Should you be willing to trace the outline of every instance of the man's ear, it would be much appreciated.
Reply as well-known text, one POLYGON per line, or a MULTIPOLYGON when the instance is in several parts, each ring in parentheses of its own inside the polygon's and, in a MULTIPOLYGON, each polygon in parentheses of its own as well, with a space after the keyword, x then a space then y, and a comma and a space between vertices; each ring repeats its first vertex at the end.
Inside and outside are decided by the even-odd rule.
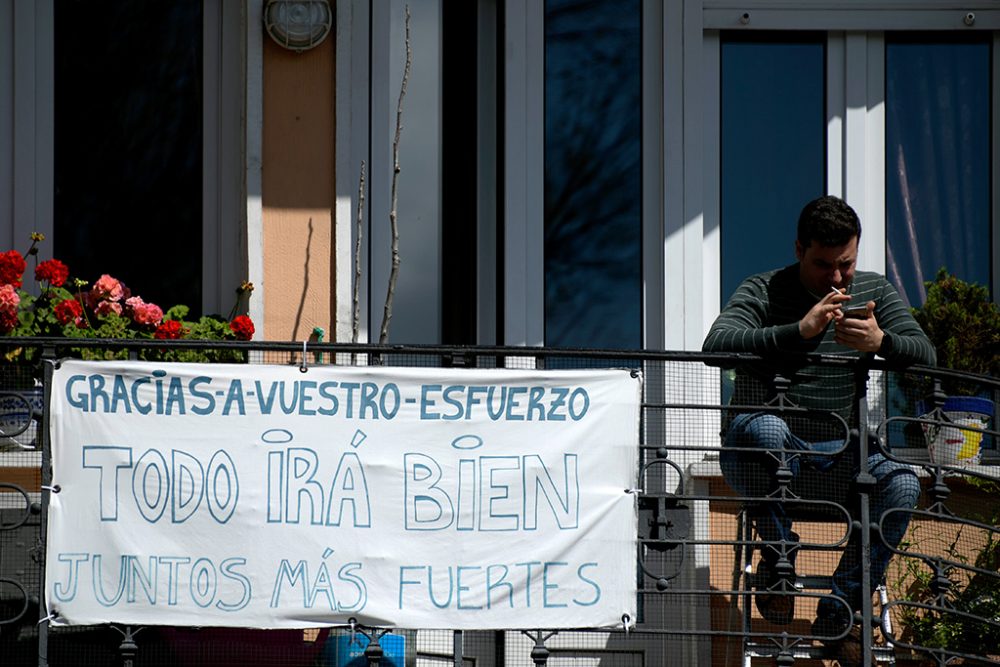
POLYGON ((805 250, 797 238, 795 241, 795 251, 796 259, 801 262, 804 256, 804 250, 805 250))

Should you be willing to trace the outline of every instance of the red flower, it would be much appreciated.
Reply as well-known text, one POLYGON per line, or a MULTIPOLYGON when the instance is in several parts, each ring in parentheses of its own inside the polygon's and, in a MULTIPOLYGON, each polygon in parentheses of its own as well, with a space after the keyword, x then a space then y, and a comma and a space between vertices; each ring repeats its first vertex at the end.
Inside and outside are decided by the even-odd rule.
POLYGON ((58 322, 63 325, 73 322, 79 326, 82 323, 83 309, 79 302, 74 299, 65 299, 59 303, 54 307, 53 312, 58 322))
POLYGON ((157 339, 178 339, 183 336, 184 330, 180 321, 174 320, 167 320, 158 325, 153 335, 157 339))
POLYGON ((230 328, 239 340, 250 340, 255 332, 255 328, 251 319, 245 315, 239 315, 232 320, 230 324, 230 328))
POLYGON ((26 262, 19 252, 15 250, 11 250, 0 254, 0 284, 9 284, 15 287, 21 287, 24 272, 26 268, 26 262))
POLYGON ((7 334, 9 333, 18 325, 19 321, 17 313, 5 310, 0 312, 0 333, 7 334))
POLYGON ((64 285, 69 276, 69 269, 63 262, 57 259, 49 259, 38 264, 35 270, 35 279, 40 282, 47 282, 54 287, 59 287, 64 285))

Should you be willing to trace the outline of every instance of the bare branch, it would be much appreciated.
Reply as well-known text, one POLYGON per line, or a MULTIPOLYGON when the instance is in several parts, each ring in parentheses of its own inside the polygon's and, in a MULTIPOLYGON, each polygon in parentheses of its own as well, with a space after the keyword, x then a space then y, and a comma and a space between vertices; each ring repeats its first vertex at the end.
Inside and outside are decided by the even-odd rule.
POLYGON ((395 132, 392 149, 393 153, 393 171, 391 185, 391 206, 389 215, 391 226, 392 239, 391 243, 392 257, 392 262, 379 340, 379 344, 386 344, 388 337, 388 330, 392 314, 392 304, 395 292, 400 261, 399 248, 399 239, 397 217, 397 183, 400 170, 399 157, 399 148, 402 125, 402 116, 403 104, 410 72, 412 56, 410 34, 410 10, 408 4, 405 9, 405 63, 397 105, 395 132))
POLYGON ((358 343, 360 331, 360 285, 362 278, 361 258, 363 230, 363 217, 365 198, 365 188, 366 166, 365 161, 361 161, 356 226, 356 240, 354 252, 354 274, 352 322, 352 343, 358 343))

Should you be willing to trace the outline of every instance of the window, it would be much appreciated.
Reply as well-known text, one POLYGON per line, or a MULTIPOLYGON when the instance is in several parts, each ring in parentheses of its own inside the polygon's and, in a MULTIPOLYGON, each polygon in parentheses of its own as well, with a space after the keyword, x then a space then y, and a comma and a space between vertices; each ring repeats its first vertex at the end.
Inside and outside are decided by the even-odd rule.
POLYGON ((724 303, 745 277, 794 263, 795 224, 803 204, 825 192, 825 47, 822 34, 724 34, 721 43, 721 145, 720 206, 722 239, 721 256, 721 298, 724 303))
MULTIPOLYGON (((422 63, 440 63, 445 89, 427 104, 429 130, 417 129, 416 116, 406 117, 402 178, 414 178, 405 160, 417 159, 427 186, 418 189, 424 198, 440 197, 440 226, 420 232, 420 241, 439 243, 438 263, 420 276, 427 288, 406 297, 421 307, 394 315, 394 342, 497 342, 514 345, 698 348, 719 307, 746 275, 794 262, 794 225, 803 203, 825 192, 842 196, 860 213, 864 226, 858 268, 886 273, 908 292, 920 280, 912 256, 893 155, 919 150, 914 127, 894 124, 893 114, 910 109, 917 81, 892 63, 897 49, 921 41, 962 50, 952 66, 971 58, 977 62, 944 96, 969 97, 970 125, 961 116, 960 129, 982 139, 961 156, 976 173, 962 194, 961 215, 947 222, 977 242, 952 246, 946 259, 920 252, 925 274, 940 262, 972 264, 978 280, 997 282, 994 200, 995 176, 987 150, 997 151, 988 116, 995 89, 991 65, 1000 11, 977 10, 974 25, 964 24, 965 13, 920 0, 908 0, 897 10, 812 2, 751 2, 739 13, 725 3, 585 2, 581 0, 477 0, 461 10, 424 8, 442 28, 421 27, 445 53, 417 52, 422 63), (428 338, 397 338, 397 321, 410 317, 445 323, 428 338), (962 42, 929 32, 946 28, 962 42), (421 146, 406 143, 421 133, 421 146)), ((359 81, 372 87, 369 97, 353 95, 338 116, 339 139, 351 141, 351 168, 338 168, 338 193, 349 202, 357 190, 357 166, 363 156, 384 164, 398 84, 401 1, 372 5, 359 1, 338 6, 338 16, 355 26, 353 45, 338 43, 339 90, 354 91, 359 81)), ((387 177, 371 180, 372 267, 365 274, 371 322, 378 327, 386 273, 378 227, 385 228, 387 177)), ((908 187, 928 192, 930 175, 909 173, 908 187)), ((940 115, 932 129, 943 148, 946 124, 940 115)), ((930 209, 924 220, 939 219, 948 212, 930 209)), ((347 206, 338 219, 354 218, 347 206)))
POLYGON ((259 86, 251 85, 260 72, 247 63, 261 52, 251 33, 263 34, 259 22, 246 23, 241 3, 195 0, 170 3, 101 2, 40 0, 29 3, 0 2, 0 71, 0 97, 11 103, 0 106, 0 131, 15 138, 0 148, 0 202, 0 231, 5 247, 25 248, 31 231, 47 235, 45 254, 65 260, 76 277, 92 281, 105 271, 124 281, 140 295, 165 307, 180 301, 206 313, 227 313, 234 303, 235 289, 243 279, 260 280, 260 271, 248 275, 248 238, 256 232, 247 221, 259 207, 259 176, 244 165, 259 164, 259 86), (155 238, 154 249, 137 244, 136 228, 155 238))
POLYGON ((991 185, 992 181, 991 144, 991 45, 988 35, 957 38, 942 34, 887 35, 885 50, 886 88, 886 273, 909 305, 921 305, 926 297, 924 282, 932 280, 941 266, 965 280, 989 286, 991 282, 991 185))
MULTIPOLYGON (((642 2, 551 0, 547 3, 478 1, 457 5, 435 2, 410 4, 412 63, 403 112, 398 201, 401 261, 389 338, 394 343, 493 343, 634 348, 642 345, 642 68, 642 2)), ((393 129, 405 53, 403 1, 343 10, 362 35, 371 21, 371 53, 363 43, 338 44, 338 61, 367 62, 371 98, 363 108, 372 131, 363 129, 356 116, 338 126, 351 159, 338 161, 338 190, 355 198, 359 163, 366 158, 369 169, 367 248, 363 274, 369 340, 377 340, 390 267, 388 214, 390 201, 393 129)), ((340 207, 337 219, 354 218, 355 210, 340 207)), ((338 76, 341 91, 357 88, 338 76)))
POLYGON ((125 282, 135 294, 166 309, 181 302, 198 312, 202 304, 202 90, 203 86, 202 9, 200 0, 166 3, 125 3, 59 2, 55 4, 55 141, 54 254, 68 264, 74 276, 92 282, 107 272, 125 282))
MULTIPOLYGON (((926 11, 831 11, 831 6, 789 2, 786 11, 750 11, 744 29, 733 29, 734 15, 723 9, 705 8, 706 118, 719 114, 718 165, 712 152, 714 137, 708 132, 706 150, 709 175, 717 168, 718 209, 707 198, 705 248, 711 258, 718 243, 720 307, 744 275, 781 264, 774 256, 791 257, 789 228, 767 229, 767 221, 778 212, 754 210, 754 200, 773 203, 788 193, 796 202, 781 216, 791 226, 801 204, 816 194, 829 193, 843 197, 859 212, 864 226, 858 268, 884 273, 912 306, 923 302, 924 285, 942 266, 965 279, 997 289, 996 174, 993 164, 998 146, 992 121, 997 98, 996 11, 977 12, 968 24, 963 14, 927 3, 926 11), (752 49, 778 49, 805 36, 826 48, 822 58, 789 51, 768 63, 752 49), (743 66, 747 76, 760 93, 759 98, 737 98, 733 75, 743 66), (733 214, 748 208, 762 234, 738 236, 733 214), (798 134, 803 118, 816 118, 816 106, 802 109, 810 95, 819 105, 820 123, 807 135, 798 134), (736 261, 744 246, 752 249, 747 253, 759 266, 738 266, 736 261), (754 104, 765 108, 763 126, 750 125, 754 104), (807 68, 813 73, 786 87, 782 85, 807 68), (712 81, 719 82, 719 99, 712 98, 712 81), (775 162, 787 168, 768 167, 767 160, 777 155, 775 162), (717 44, 718 64, 713 63, 712 46, 717 44), (797 190, 797 182, 820 183, 797 190), (823 173, 817 171, 815 159, 822 159, 823 173), (782 178, 765 181, 777 171, 782 178), (713 237, 716 219, 721 233, 713 237), (787 145, 794 152, 781 155, 787 145)), ((710 307, 704 322, 710 323, 716 309, 710 307)), ((739 219, 743 229, 755 228, 750 221, 739 219)))
POLYGON ((638 0, 593 2, 576 0, 547 0, 545 14, 545 155, 544 232, 545 344, 562 347, 639 348, 642 344, 642 315, 641 208, 642 202, 641 143, 641 8, 638 0))

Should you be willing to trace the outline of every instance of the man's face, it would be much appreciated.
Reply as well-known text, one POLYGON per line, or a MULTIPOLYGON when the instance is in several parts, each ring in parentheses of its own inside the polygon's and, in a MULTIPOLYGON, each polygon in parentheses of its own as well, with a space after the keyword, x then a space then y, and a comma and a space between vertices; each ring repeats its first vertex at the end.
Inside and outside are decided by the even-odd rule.
POLYGON ((800 281, 813 294, 820 297, 830 292, 832 288, 842 289, 848 286, 853 278, 856 266, 858 240, 856 236, 842 246, 822 246, 813 240, 806 248, 796 239, 796 255, 800 263, 800 281))

